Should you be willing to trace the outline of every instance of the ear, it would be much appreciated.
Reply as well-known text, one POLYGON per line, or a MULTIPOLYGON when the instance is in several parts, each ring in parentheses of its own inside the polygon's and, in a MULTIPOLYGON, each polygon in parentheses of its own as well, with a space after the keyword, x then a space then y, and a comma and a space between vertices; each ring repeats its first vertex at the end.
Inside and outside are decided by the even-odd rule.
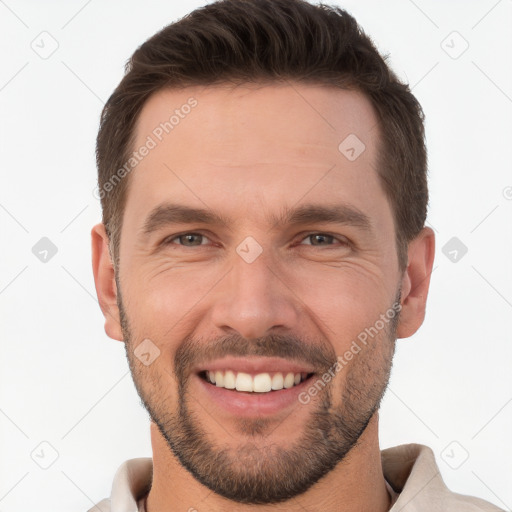
POLYGON ((115 279, 114 268, 109 251, 109 240, 104 225, 101 223, 94 226, 91 231, 92 251, 92 262, 96 291, 100 306, 105 318, 105 332, 111 338, 116 340, 123 341, 123 336, 120 324, 120 320, 119 309, 117 303, 117 289, 115 279))
POLYGON ((417 237, 409 243, 408 252, 408 265, 402 277, 402 304, 397 331, 397 338, 405 338, 409 337, 415 333, 424 321, 427 297, 429 288, 435 252, 435 236, 432 228, 424 227, 417 237))

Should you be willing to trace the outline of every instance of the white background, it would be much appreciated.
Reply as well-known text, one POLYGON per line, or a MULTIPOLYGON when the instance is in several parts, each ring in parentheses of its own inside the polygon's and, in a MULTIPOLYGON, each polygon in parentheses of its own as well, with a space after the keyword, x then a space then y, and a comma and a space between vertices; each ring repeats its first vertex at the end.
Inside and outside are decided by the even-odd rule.
MULTIPOLYGON (((114 471, 125 459, 151 455, 148 416, 139 402, 129 374, 122 343, 108 339, 103 330, 103 319, 96 300, 90 261, 90 228, 101 219, 99 202, 92 196, 96 181, 94 147, 101 107, 122 77, 124 64, 136 47, 162 27, 203 3, 199 1, 29 1, 1 0, 0 5, 1 64, 0 68, 1 154, 0 218, 2 239, 0 274, 1 341, 0 378, 0 511, 84 511, 109 494, 114 471), (44 264, 31 251, 41 237, 48 237, 59 250, 44 264), (31 48, 45 38, 45 49, 51 48, 51 41, 45 30, 59 43, 56 52, 44 60, 31 48), (47 470, 38 466, 51 462, 54 449, 59 457, 47 470)), ((352 13, 385 54, 390 52, 392 68, 411 85, 427 116, 431 200, 428 220, 438 238, 426 322, 413 338, 399 341, 390 385, 381 409, 381 447, 417 441, 432 447, 446 484, 456 492, 479 496, 509 511, 512 506, 512 355, 510 325, 512 309, 512 170, 512 0, 494 0, 437 2, 433 0, 349 1, 338 4, 352 13), (469 251, 454 264, 441 249, 454 236, 464 243, 469 251), (453 58, 465 47, 464 39, 470 46, 459 58, 453 58), (457 469, 451 469, 465 458, 470 457, 457 469)))

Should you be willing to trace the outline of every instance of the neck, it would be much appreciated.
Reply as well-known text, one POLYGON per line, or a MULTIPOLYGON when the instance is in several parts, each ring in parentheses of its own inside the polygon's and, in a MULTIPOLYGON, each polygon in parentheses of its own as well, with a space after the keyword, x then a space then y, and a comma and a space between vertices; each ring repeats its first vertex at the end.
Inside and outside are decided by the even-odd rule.
MULTIPOLYGON (((286 511, 295 512, 310 510, 355 512, 362 510, 371 510, 375 512, 384 512, 389 510, 390 498, 386 488, 382 468, 380 450, 378 440, 378 411, 372 418, 357 444, 337 466, 306 492, 284 503, 258 506, 257 511, 268 512, 286 511)), ((192 512, 206 509, 212 512, 254 512, 255 506, 234 502, 214 493, 195 479, 179 462, 170 449, 155 424, 151 422, 151 437, 153 453, 153 482, 146 502, 147 512, 174 512, 186 510, 192 512)))

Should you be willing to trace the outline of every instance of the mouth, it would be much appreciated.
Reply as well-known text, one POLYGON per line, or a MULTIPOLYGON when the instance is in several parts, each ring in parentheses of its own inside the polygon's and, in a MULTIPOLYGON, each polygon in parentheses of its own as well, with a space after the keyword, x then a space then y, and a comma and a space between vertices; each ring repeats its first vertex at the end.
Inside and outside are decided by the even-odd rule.
POLYGON ((300 393, 305 391, 311 384, 316 374, 313 369, 306 364, 295 363, 281 358, 250 357, 244 358, 225 357, 227 358, 206 364, 201 368, 194 369, 197 397, 204 396, 209 404, 216 405, 216 414, 226 414, 237 417, 259 417, 279 414, 299 405, 303 407, 299 400, 300 393))
POLYGON ((311 378, 315 373, 301 372, 263 372, 255 374, 230 370, 220 371, 206 370, 199 373, 200 378, 209 383, 217 387, 238 392, 253 393, 270 393, 292 388, 311 378))

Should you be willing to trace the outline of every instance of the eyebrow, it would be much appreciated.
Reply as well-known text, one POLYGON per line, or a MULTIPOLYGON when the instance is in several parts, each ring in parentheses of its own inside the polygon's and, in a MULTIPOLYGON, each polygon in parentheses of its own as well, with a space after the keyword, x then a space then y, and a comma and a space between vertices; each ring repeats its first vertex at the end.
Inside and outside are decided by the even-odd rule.
MULTIPOLYGON (((369 233, 373 232, 371 220, 367 215, 354 206, 343 204, 327 205, 307 204, 291 209, 285 209, 278 215, 272 214, 267 216, 267 220, 272 226, 271 230, 287 225, 292 226, 302 224, 324 223, 346 225, 351 225, 369 233)), ((148 235, 162 228, 172 224, 191 224, 224 225, 229 226, 229 219, 208 209, 196 208, 178 204, 167 203, 155 207, 148 216, 144 224, 142 231, 144 235, 148 235)))

